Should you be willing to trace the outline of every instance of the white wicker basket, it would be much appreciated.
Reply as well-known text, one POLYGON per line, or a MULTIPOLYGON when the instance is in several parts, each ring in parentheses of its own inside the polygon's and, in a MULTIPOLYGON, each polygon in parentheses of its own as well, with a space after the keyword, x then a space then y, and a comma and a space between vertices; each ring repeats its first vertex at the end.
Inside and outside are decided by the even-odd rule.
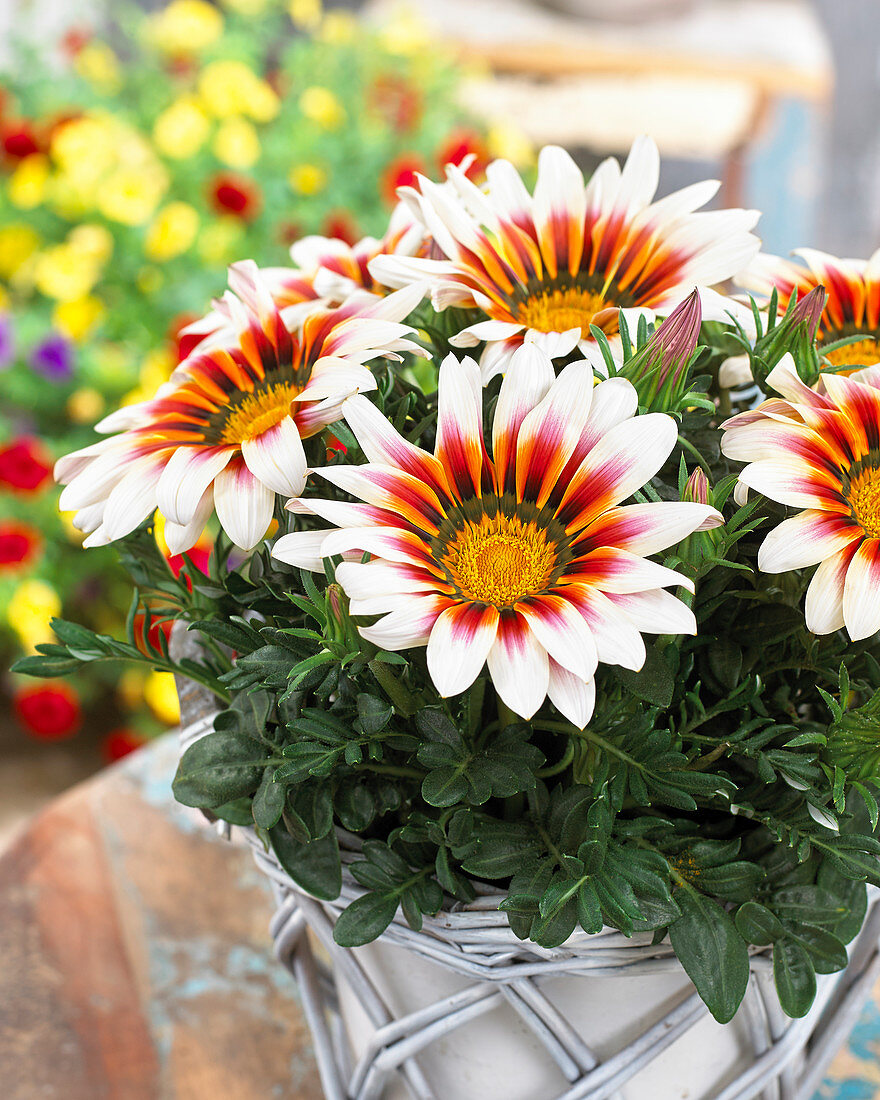
MULTIPOLYGON (((713 1022, 668 944, 651 945, 650 936, 626 938, 610 928, 597 935, 578 934, 552 952, 515 938, 497 906, 502 897, 485 889, 471 905, 456 904, 425 920, 421 933, 413 932, 399 913, 377 944, 354 950, 340 948, 333 940, 333 924, 342 908, 363 892, 344 865, 357 857, 357 838, 343 836, 343 884, 341 898, 331 903, 315 900, 297 886, 250 829, 241 829, 258 865, 272 882, 277 908, 270 925, 277 957, 297 979, 327 1100, 490 1100, 492 1094, 525 1100, 654 1100, 670 1096, 701 1100, 810 1100, 830 1059, 848 1035, 880 972, 880 891, 871 890, 866 924, 849 949, 850 965, 840 974, 820 976, 817 1000, 807 1017, 793 1021, 783 1014, 775 994, 768 950, 751 955, 751 981, 739 1014, 726 1028, 713 1022), (615 997, 597 998, 597 979, 614 979, 628 1006, 628 1026, 609 1045, 608 1024, 615 997), (408 976, 420 997, 397 996, 388 983, 408 976), (479 1050, 485 1072, 465 1073, 467 1051, 479 1050), (538 1052, 541 1089, 528 1079, 538 1052), (668 983, 658 998, 647 994, 661 977, 668 983), (581 979, 583 993, 572 1000, 572 978, 581 979), (591 1008, 585 1028, 578 1011, 586 1004, 591 1008), (699 1074, 694 1078, 694 1061, 705 1063, 699 1074), (496 1015, 494 1031, 484 1027, 496 1015)), ((210 716, 188 726, 181 736, 184 747, 211 730, 210 716)))

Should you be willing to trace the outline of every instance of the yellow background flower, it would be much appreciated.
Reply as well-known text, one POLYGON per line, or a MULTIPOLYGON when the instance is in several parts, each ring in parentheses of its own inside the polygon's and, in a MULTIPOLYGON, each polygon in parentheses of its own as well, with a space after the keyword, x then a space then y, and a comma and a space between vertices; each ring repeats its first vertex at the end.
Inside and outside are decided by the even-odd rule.
POLYGON ((86 295, 75 299, 59 302, 53 310, 53 324, 62 334, 79 343, 87 338, 105 313, 103 303, 93 295, 86 295))
POLYGON ((290 171, 288 178, 291 188, 299 194, 306 196, 314 195, 322 191, 326 186, 328 179, 328 174, 325 169, 315 164, 305 163, 294 166, 290 171))
POLYGON ((218 60, 207 65, 198 78, 198 91, 205 109, 218 118, 226 118, 238 115, 246 115, 258 122, 267 122, 278 114, 280 103, 274 90, 243 62, 234 60, 218 60))
POLYGON ((291 19, 296 26, 304 30, 313 31, 320 25, 323 12, 323 6, 320 0, 289 0, 287 9, 291 19))
POLYGON ((34 579, 28 579, 21 582, 15 589, 6 609, 6 617, 9 624, 18 636, 25 649, 32 650, 38 644, 54 641, 54 636, 49 625, 52 618, 58 617, 61 613, 61 601, 55 589, 46 582, 34 579))
POLYGON ((185 159, 197 153, 207 138, 210 128, 210 122, 198 98, 192 94, 178 98, 156 118, 153 128, 153 138, 158 149, 166 156, 176 159, 185 159))
POLYGON ((344 108, 336 96, 330 89, 315 85, 305 89, 299 98, 299 105, 302 112, 307 118, 328 130, 338 129, 344 122, 347 116, 344 108))
POLYGON ((228 263, 241 257, 238 251, 244 232, 239 219, 232 217, 221 217, 206 226, 200 235, 197 244, 197 251, 203 262, 209 265, 216 265, 228 263))
POLYGON ((151 169, 133 166, 120 168, 103 181, 97 193, 97 207, 108 219, 132 226, 140 225, 147 221, 160 201, 167 186, 167 177, 158 166, 151 169))
POLYGON ((173 0, 164 10, 151 17, 147 26, 147 38, 160 49, 170 54, 189 54, 202 51, 217 41, 223 31, 223 18, 216 8, 205 0, 173 0))
POLYGON ((34 280, 36 288, 47 297, 66 302, 81 298, 88 294, 99 278, 100 266, 94 259, 90 260, 67 242, 49 247, 37 256, 34 269, 34 280))
POLYGON ((153 671, 148 675, 144 684, 143 692, 145 700, 157 718, 169 725, 178 724, 180 716, 179 703, 173 674, 169 672, 153 671))
POLYGON ((346 45, 353 42, 358 32, 358 22, 352 13, 338 10, 326 13, 316 36, 321 41, 330 45, 346 45))
MULTIPOLYGON (((66 409, 68 416, 75 422, 81 424, 93 424, 102 414, 106 405, 104 397, 98 390, 88 387, 83 387, 73 392, 68 399, 66 409)), ((62 513, 63 518, 68 513, 62 513)))
POLYGON ((119 62, 114 52, 106 43, 93 39, 83 47, 77 54, 74 61, 74 69, 81 76, 98 92, 112 95, 118 92, 122 84, 122 76, 119 62))
POLYGON ((44 201, 50 174, 50 166, 48 158, 44 154, 35 153, 23 159, 16 168, 10 178, 7 191, 10 202, 19 209, 31 209, 38 206, 44 201))
POLYGON ((230 167, 238 169, 247 169, 254 165, 260 157, 261 150, 260 141, 256 130, 252 123, 240 117, 233 117, 224 121, 217 130, 212 145, 215 156, 223 163, 230 167))
POLYGON ((39 234, 30 226, 24 223, 11 223, 0 228, 0 278, 7 279, 11 278, 21 267, 38 250, 41 240, 39 234))
POLYGON ((199 224, 199 216, 195 208, 184 202, 177 201, 169 204, 159 211, 149 228, 145 243, 145 254, 149 259, 161 262, 175 257, 188 250, 195 240, 199 224))
POLYGON ((112 255, 114 244, 113 236, 105 226, 95 223, 84 223, 74 227, 69 233, 67 239, 71 247, 80 254, 101 264, 106 263, 112 255))

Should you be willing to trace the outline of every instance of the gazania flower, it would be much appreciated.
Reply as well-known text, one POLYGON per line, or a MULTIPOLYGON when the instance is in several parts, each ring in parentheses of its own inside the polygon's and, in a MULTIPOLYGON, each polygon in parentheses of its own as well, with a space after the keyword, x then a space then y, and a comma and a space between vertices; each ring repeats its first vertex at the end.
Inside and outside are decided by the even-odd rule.
POLYGON ((365 290, 378 295, 389 294, 389 288, 379 283, 370 273, 369 264, 376 256, 387 254, 410 256, 417 254, 424 241, 424 227, 416 221, 408 207, 401 201, 394 210, 383 238, 365 237, 353 244, 341 239, 315 235, 302 238, 291 244, 290 253, 295 268, 262 268, 262 273, 277 304, 281 307, 311 300, 322 299, 329 303, 340 303, 354 291, 365 290))
POLYGON ((246 222, 254 220, 260 213, 262 206, 262 196, 259 188, 254 182, 246 177, 232 173, 222 173, 215 176, 210 185, 209 199, 215 211, 219 214, 229 214, 246 222))
POLYGON ((832 373, 821 375, 819 393, 809 388, 798 377, 790 354, 768 376, 767 385, 781 395, 725 422, 722 450, 727 457, 748 463, 738 476, 741 484, 800 511, 770 531, 759 550, 758 565, 763 572, 778 573, 819 565, 806 591, 806 627, 817 634, 828 634, 845 626, 853 641, 869 637, 880 628, 880 373, 875 367, 847 378, 832 373))
POLYGON ((630 383, 617 377, 595 386, 587 362, 572 363, 555 379, 551 360, 533 345, 515 355, 500 392, 492 432, 492 457, 487 453, 482 430, 482 391, 477 363, 448 356, 440 370, 437 442, 433 456, 404 440, 366 397, 347 400, 343 414, 370 462, 362 466, 333 465, 314 472, 365 503, 303 498, 288 505, 295 512, 312 513, 338 526, 338 531, 298 531, 279 538, 272 553, 282 561, 319 570, 324 556, 350 555, 336 570, 354 616, 382 615, 374 625, 360 628, 364 637, 386 650, 427 645, 428 671, 442 696, 456 695, 470 686, 486 662, 499 697, 517 714, 530 718, 548 695, 559 711, 581 728, 589 721, 594 701, 593 675, 599 660, 638 669, 646 658, 641 633, 696 632, 692 611, 663 588, 691 582, 645 557, 722 520, 714 508, 692 503, 619 505, 658 471, 676 443, 675 421, 663 414, 636 415, 637 395, 630 383))
POLYGON ((451 342, 463 348, 487 342, 481 361, 485 381, 504 370, 512 352, 528 336, 553 358, 566 355, 579 345, 585 352, 591 342, 590 325, 597 325, 610 335, 616 334, 619 308, 650 316, 669 313, 695 285, 716 283, 737 273, 754 257, 760 243, 750 232, 758 212, 739 210, 696 212, 717 191, 717 182, 706 180, 652 203, 659 176, 659 153, 650 138, 637 139, 622 171, 614 158, 604 161, 585 188, 581 172, 565 150, 550 145, 541 151, 534 195, 530 195, 513 165, 498 159, 487 167, 487 187, 482 191, 454 166, 446 171, 455 196, 420 176, 420 195, 413 196, 427 228, 445 258, 437 260, 378 257, 371 265, 374 276, 392 287, 427 278, 436 310, 457 306, 481 309, 487 318, 461 331, 451 342))
POLYGON ((871 365, 880 361, 880 249, 869 260, 841 259, 813 249, 803 248, 794 251, 801 263, 766 254, 759 255, 738 281, 749 290, 769 295, 776 287, 780 313, 784 312, 793 293, 800 298, 818 286, 824 286, 827 295, 817 331, 818 350, 845 337, 860 336, 859 340, 830 351, 826 356, 833 366, 871 365))
POLYGON ((381 300, 353 297, 339 310, 313 310, 294 332, 288 328, 251 261, 230 269, 230 290, 219 304, 229 323, 201 342, 150 401, 123 408, 98 424, 98 430, 121 433, 63 458, 55 468, 56 479, 67 486, 60 499, 62 509, 79 509, 74 525, 90 534, 84 545, 101 545, 131 532, 158 506, 167 520, 164 535, 172 555, 194 546, 213 509, 234 543, 248 550, 258 543, 271 521, 275 494, 297 495, 304 485, 307 465, 302 441, 341 417, 341 402, 354 391, 375 388, 375 378, 363 364, 379 356, 420 348, 401 337, 410 330, 398 322, 411 311, 419 292, 398 293, 381 300))

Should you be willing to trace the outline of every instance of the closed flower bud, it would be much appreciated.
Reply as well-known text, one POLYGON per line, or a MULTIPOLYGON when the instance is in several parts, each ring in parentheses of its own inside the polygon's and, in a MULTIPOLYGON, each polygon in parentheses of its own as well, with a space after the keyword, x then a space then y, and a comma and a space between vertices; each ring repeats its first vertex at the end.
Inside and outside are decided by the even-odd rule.
POLYGON ((640 406, 653 411, 669 412, 677 409, 679 400, 686 391, 688 367, 697 345, 702 321, 702 311, 698 292, 694 290, 656 329, 646 344, 637 351, 623 366, 620 373, 634 385, 639 395, 640 406))
POLYGON ((707 475, 701 467, 697 467, 692 473, 686 483, 682 495, 682 500, 703 504, 711 504, 712 500, 707 475))
POLYGON ((826 298, 825 287, 818 286, 795 303, 793 298, 783 317, 757 339, 751 356, 753 377, 762 388, 768 375, 787 353, 792 353, 799 366, 799 372, 808 385, 816 379, 809 376, 818 374, 819 361, 814 346, 815 336, 826 298))

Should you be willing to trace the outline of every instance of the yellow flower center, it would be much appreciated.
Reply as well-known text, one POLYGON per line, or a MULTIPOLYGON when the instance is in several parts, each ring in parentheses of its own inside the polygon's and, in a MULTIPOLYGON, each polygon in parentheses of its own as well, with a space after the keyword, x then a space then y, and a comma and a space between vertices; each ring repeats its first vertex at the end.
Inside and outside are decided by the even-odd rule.
POLYGON ((835 366, 847 365, 858 366, 869 365, 880 361, 880 342, 872 337, 867 337, 856 342, 848 344, 827 353, 826 357, 831 364, 835 366))
POLYGON ((546 530, 533 523, 499 514, 491 517, 484 515, 477 523, 468 523, 448 546, 445 563, 453 581, 466 599, 502 607, 512 606, 519 600, 548 588, 557 560, 557 546, 548 539, 546 530))
POLYGON ((245 440, 256 438, 275 426, 289 414, 291 399, 300 392, 300 388, 290 381, 273 385, 263 390, 249 394, 229 412, 222 430, 221 442, 227 444, 239 444, 245 440))
POLYGON ((590 326, 596 313, 614 305, 600 294, 576 287, 569 287, 536 294, 522 303, 518 308, 517 319, 528 328, 543 332, 563 332, 579 327, 583 338, 588 338, 590 326))
POLYGON ((848 495, 849 503, 855 518, 862 527, 869 538, 880 538, 880 470, 872 468, 861 473, 851 482, 848 495))

